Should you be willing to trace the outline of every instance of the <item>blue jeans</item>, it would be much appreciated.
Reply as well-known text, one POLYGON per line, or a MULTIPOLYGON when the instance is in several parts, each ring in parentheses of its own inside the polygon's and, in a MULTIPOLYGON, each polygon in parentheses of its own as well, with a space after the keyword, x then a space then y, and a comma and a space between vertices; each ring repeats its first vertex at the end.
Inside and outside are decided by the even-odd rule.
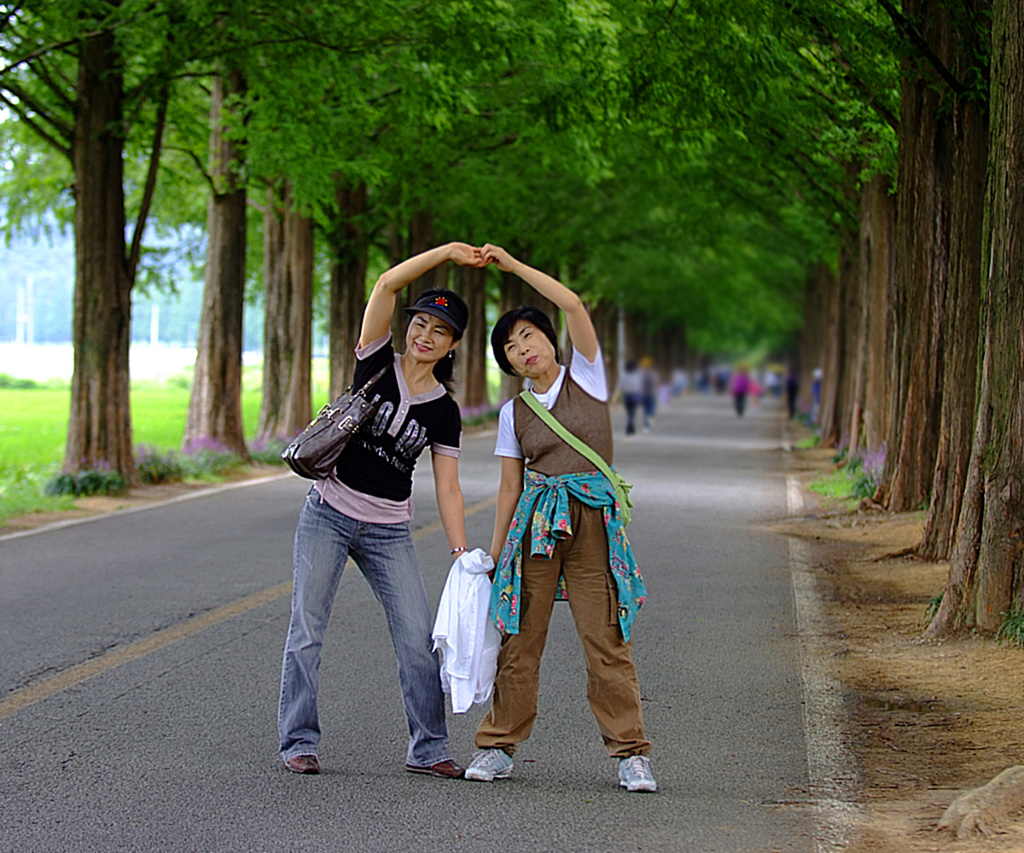
POLYGON ((399 678, 410 733, 406 763, 423 768, 451 758, 448 750, 445 711, 437 654, 431 651, 433 622, 408 523, 384 524, 361 522, 348 517, 324 502, 314 488, 308 495, 299 518, 294 547, 294 582, 291 617, 282 664, 281 693, 278 722, 281 756, 286 760, 296 755, 316 754, 321 733, 318 719, 317 700, 322 644, 331 609, 347 558, 351 556, 384 609, 398 661, 399 678))

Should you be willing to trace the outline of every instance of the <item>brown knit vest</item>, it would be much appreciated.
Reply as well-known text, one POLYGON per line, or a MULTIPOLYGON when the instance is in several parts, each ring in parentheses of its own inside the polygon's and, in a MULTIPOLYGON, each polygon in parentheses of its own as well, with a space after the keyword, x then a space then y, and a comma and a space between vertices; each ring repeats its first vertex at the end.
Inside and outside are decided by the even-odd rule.
MULTIPOLYGON (((515 433, 524 454, 526 467, 548 477, 596 470, 595 465, 572 448, 538 417, 521 398, 516 397, 514 403, 514 415, 515 433)), ((608 404, 592 397, 567 374, 551 412, 563 426, 595 450, 610 465, 613 461, 613 438, 608 404)))

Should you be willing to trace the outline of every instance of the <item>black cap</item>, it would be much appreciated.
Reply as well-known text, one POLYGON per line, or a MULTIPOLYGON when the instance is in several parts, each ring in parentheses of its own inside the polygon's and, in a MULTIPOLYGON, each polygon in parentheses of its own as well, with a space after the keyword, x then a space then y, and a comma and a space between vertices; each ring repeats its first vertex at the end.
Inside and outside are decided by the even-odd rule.
POLYGON ((456 333, 456 337, 461 337, 464 331, 468 317, 468 308, 462 299, 452 291, 443 289, 430 289, 420 294, 412 306, 405 308, 406 313, 412 316, 418 313, 425 313, 430 314, 442 320, 453 327, 456 333))

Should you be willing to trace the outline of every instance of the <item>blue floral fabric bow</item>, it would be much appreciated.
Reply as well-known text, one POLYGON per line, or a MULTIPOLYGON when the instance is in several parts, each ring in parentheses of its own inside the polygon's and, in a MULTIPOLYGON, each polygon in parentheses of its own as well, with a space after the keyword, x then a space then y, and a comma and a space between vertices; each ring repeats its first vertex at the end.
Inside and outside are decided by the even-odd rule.
MULTIPOLYGON (((598 471, 549 477, 526 469, 524 476, 524 488, 517 505, 499 561, 491 593, 490 613, 499 631, 518 634, 524 536, 527 528, 531 527, 530 556, 550 559, 557 542, 573 535, 569 512, 570 496, 588 506, 602 509, 608 542, 610 568, 617 587, 617 613, 624 640, 629 641, 632 622, 646 598, 646 589, 623 525, 620 506, 610 482, 598 471)), ((559 580, 558 599, 567 598, 564 577, 559 580)))

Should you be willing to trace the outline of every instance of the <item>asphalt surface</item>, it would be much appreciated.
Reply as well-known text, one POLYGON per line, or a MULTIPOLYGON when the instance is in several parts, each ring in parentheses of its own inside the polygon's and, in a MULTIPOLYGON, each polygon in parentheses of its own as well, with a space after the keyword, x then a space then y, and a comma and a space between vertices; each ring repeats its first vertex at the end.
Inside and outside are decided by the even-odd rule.
MULTIPOLYGON (((307 484, 293 475, 0 541, 0 851, 559 851, 685 851, 730 853, 819 850, 821 833, 809 787, 800 657, 787 542, 760 523, 786 515, 782 407, 769 400, 739 420, 724 397, 690 396, 661 408, 653 432, 624 441, 617 411, 617 465, 635 485, 630 533, 650 595, 634 626, 634 648, 658 794, 628 794, 617 786, 615 763, 607 758, 586 701, 583 661, 567 605, 557 604, 542 669, 539 717, 533 736, 518 752, 512 778, 490 784, 433 779, 404 772, 406 732, 392 651, 381 611, 357 569, 345 572, 329 629, 322 667, 320 777, 288 774, 276 754, 276 716, 280 659, 287 623, 292 537, 307 484)), ((470 546, 489 546, 498 471, 491 432, 467 437, 461 466, 470 546)), ((430 597, 437 602, 450 561, 436 518, 428 463, 416 482, 418 547, 430 597)), ((475 707, 468 714, 448 717, 452 750, 466 764, 473 754, 473 732, 485 709, 475 707)))

